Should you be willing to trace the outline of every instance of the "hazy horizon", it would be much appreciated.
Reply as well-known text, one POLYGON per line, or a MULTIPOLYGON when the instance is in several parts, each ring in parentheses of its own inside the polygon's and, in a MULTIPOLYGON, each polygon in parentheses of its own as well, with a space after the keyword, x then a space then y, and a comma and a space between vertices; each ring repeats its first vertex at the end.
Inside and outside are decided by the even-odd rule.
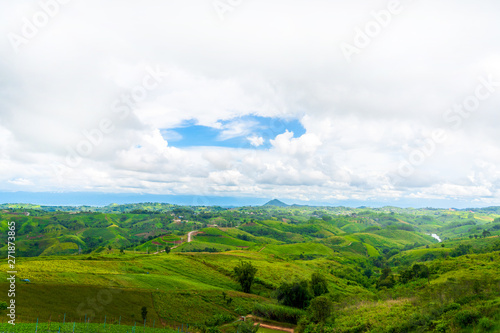
POLYGON ((254 202, 252 198, 278 198, 289 202, 339 204, 474 207, 500 205, 500 135, 497 124, 500 101, 500 44, 497 36, 499 3, 486 0, 480 4, 463 1, 334 1, 326 0, 232 1, 221 7, 221 1, 149 1, 145 4, 131 1, 21 1, 0 3, 0 54, 0 191, 9 202, 17 192, 50 197, 52 193, 87 193, 102 201, 101 194, 231 198, 238 202, 254 202))
POLYGON ((454 208, 458 209, 475 208, 482 208, 489 207, 489 205, 473 206, 468 205, 468 202, 452 200, 419 200, 411 200, 367 202, 350 200, 333 202, 291 200, 276 198, 238 197, 183 195, 185 196, 166 195, 136 194, 104 193, 86 193, 82 192, 66 193, 25 193, 21 192, 13 193, 0 193, 0 204, 29 204, 45 206, 85 206, 102 207, 114 204, 124 205, 127 204, 137 204, 149 202, 191 206, 213 206, 230 207, 261 206, 270 201, 276 199, 288 205, 295 205, 333 207, 338 207, 342 206, 352 208, 366 207, 373 208, 378 208, 388 206, 403 208, 428 208, 445 209, 454 208), (13 200, 9 202, 9 198, 13 200))

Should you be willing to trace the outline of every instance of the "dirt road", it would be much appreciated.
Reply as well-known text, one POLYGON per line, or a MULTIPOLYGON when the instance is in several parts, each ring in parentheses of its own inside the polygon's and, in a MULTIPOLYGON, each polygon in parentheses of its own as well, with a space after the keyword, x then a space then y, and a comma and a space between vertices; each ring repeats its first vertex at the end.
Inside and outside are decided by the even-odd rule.
MULTIPOLYGON (((192 235, 197 232, 196 231, 192 231, 187 234, 187 241, 188 243, 192 241, 192 235)), ((153 254, 157 254, 160 253, 165 252, 164 248, 163 250, 153 253, 153 254)), ((182 244, 171 247, 171 249, 174 249, 181 245, 182 244)))

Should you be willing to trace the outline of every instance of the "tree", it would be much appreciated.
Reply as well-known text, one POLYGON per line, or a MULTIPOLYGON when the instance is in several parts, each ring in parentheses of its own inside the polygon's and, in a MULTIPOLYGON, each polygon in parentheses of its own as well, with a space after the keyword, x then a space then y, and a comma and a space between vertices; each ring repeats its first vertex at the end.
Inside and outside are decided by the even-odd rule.
POLYGON ((111 252, 112 246, 110 245, 108 245, 108 250, 110 250, 111 252))
POLYGON ((249 293, 251 289, 257 269, 252 265, 250 261, 245 262, 241 260, 238 265, 234 269, 233 274, 236 279, 240 284, 242 288, 244 293, 249 293))
POLYGON ((260 323, 256 325, 254 325, 254 322, 250 319, 247 320, 239 322, 237 328, 237 332, 244 333, 255 333, 259 330, 260 326, 260 323))
POLYGON ((165 248, 165 252, 168 254, 169 254, 171 250, 170 246, 167 245, 165 248))
POLYGON ((486 230, 484 230, 482 234, 483 238, 485 238, 489 236, 491 236, 491 232, 486 230))
POLYGON ((424 265, 414 264, 412 269, 415 277, 418 278, 424 278, 429 279, 430 275, 428 267, 424 265))
POLYGON ((394 275, 392 275, 392 271, 389 267, 385 267, 382 271, 382 273, 377 284, 377 288, 385 287, 387 288, 391 288, 394 286, 395 282, 394 275))
POLYGON ((147 317, 147 312, 148 314, 147 307, 145 306, 143 306, 141 310, 141 314, 143 319, 143 322, 145 322, 147 317))
POLYGON ((324 296, 315 297, 311 302, 309 309, 311 314, 311 319, 315 322, 325 322, 327 318, 331 316, 333 306, 332 302, 328 297, 324 296))
POLYGON ((470 245, 460 244, 457 248, 453 249, 450 254, 451 257, 456 257, 465 255, 469 253, 471 248, 471 246, 470 245))
POLYGON ((312 274, 311 281, 311 288, 313 293, 315 297, 328 293, 328 288, 326 278, 321 274, 317 272, 316 272, 312 274))
POLYGON ((291 306, 298 308, 306 308, 313 297, 307 280, 302 280, 293 282, 289 283, 283 281, 277 290, 277 295, 278 301, 284 305, 291 306))

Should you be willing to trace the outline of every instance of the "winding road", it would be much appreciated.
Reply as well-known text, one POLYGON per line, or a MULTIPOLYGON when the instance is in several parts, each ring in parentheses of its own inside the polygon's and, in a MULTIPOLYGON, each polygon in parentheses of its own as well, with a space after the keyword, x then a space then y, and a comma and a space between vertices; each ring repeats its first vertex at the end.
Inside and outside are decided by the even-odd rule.
MULTIPOLYGON (((198 231, 192 231, 187 234, 187 241, 188 243, 192 241, 193 234, 194 234, 198 231)), ((181 244, 171 247, 171 249, 177 248, 179 246, 183 244, 181 242, 181 244)), ((155 254, 159 254, 157 253, 165 252, 164 248, 163 250, 156 252, 152 253, 155 254)))

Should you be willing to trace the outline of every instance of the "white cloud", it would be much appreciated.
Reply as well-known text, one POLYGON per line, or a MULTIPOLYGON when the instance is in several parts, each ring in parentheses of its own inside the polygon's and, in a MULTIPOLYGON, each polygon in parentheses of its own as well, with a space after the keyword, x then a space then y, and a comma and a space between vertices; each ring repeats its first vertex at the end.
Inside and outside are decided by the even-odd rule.
POLYGON ((34 185, 32 181, 27 179, 21 178, 17 178, 19 179, 9 180, 8 182, 15 185, 24 186, 29 186, 34 185))
POLYGON ((289 155, 309 155, 314 153, 322 143, 316 134, 305 134, 299 138, 293 138, 294 133, 287 131, 284 133, 279 135, 273 140, 270 141, 274 149, 281 153, 289 155))
MULTIPOLYGON (((479 203, 497 203, 500 198, 500 133, 497 129, 500 88, 494 83, 495 92, 455 130, 442 117, 448 109, 474 93, 480 77, 492 75, 500 82, 500 44, 495 42, 499 24, 496 15, 500 5, 489 0, 477 5, 463 0, 414 1, 348 65, 338 45, 353 38, 355 26, 362 26, 371 19, 370 12, 386 8, 387 1, 274 1, 255 0, 240 6, 222 22, 210 2, 198 0, 187 2, 153 1, 146 6, 129 0, 87 1, 62 5, 56 17, 15 54, 7 38, 0 40, 3 59, 0 67, 0 191, 77 191, 206 194, 224 194, 294 198, 306 200, 376 200, 380 198, 462 198, 479 203), (187 121, 221 129, 220 140, 243 137, 253 146, 260 147, 269 140, 271 149, 192 148, 176 149, 170 143, 183 138, 171 129, 187 121), (114 102, 143 83, 147 68, 159 66, 169 74, 123 119, 113 109, 114 102), (408 178, 398 175, 398 165, 424 144, 435 128, 447 129, 449 136, 408 178), (307 132, 299 137, 283 129, 271 129, 269 133, 256 135, 254 121, 226 121, 250 115, 300 120, 307 132), (75 166, 67 166, 68 150, 91 142, 91 152, 75 166), (95 133, 103 119, 110 119, 114 129, 93 144, 85 133, 95 133)), ((22 1, 0 3, 0 34, 21 33, 23 20, 39 10, 38 3, 22 1)))
POLYGON ((248 142, 249 141, 252 146, 257 147, 262 146, 264 143, 265 142, 263 137, 258 136, 254 135, 254 136, 247 137, 248 142))
POLYGON ((251 133, 258 124, 258 122, 250 120, 234 120, 224 124, 222 124, 217 127, 221 129, 220 135, 219 133, 218 139, 222 141, 234 138, 239 137, 245 136, 251 133))

